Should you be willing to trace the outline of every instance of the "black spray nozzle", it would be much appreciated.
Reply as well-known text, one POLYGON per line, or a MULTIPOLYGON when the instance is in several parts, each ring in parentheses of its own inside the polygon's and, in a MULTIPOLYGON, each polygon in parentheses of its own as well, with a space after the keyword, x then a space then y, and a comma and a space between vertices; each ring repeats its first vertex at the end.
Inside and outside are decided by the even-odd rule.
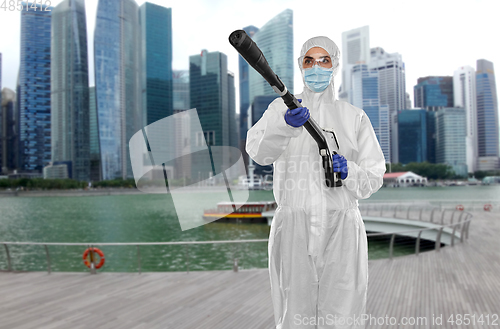
POLYGON ((282 82, 272 70, 262 52, 256 44, 244 30, 236 30, 230 34, 229 39, 230 43, 247 62, 251 66, 259 73, 260 73, 267 82, 281 91, 283 91, 285 87, 282 82))

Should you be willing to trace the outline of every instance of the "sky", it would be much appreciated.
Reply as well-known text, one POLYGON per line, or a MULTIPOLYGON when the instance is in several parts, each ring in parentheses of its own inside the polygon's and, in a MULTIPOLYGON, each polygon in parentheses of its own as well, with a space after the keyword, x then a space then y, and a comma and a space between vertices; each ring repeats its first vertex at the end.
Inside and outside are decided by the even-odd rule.
MULTIPOLYGON (((483 0, 453 1, 445 0, 397 1, 335 0, 331 1, 275 0, 251 0, 240 2, 232 0, 188 1, 152 0, 149 1, 172 9, 173 49, 173 69, 189 69, 189 56, 199 54, 202 49, 222 52, 228 56, 228 67, 238 81, 238 54, 227 40, 231 32, 249 25, 260 27, 287 8, 293 9, 294 58, 298 58, 301 46, 309 38, 320 35, 328 36, 340 47, 342 56, 341 32, 368 25, 370 30, 370 47, 382 47, 387 53, 401 53, 406 69, 406 91, 410 94, 413 106, 413 88, 419 77, 432 76, 452 76, 455 70, 466 65, 476 68, 476 59, 486 59, 493 62, 496 68, 500 63, 500 46, 497 35, 500 25, 496 9, 497 0, 483 0)), ((0 10, 0 52, 3 56, 2 73, 2 87, 15 88, 19 66, 20 12, 0 10)), ((86 0, 89 54, 93 54, 93 38, 98 0, 86 0)), ((299 69, 295 65, 294 78, 294 93, 302 92, 303 84, 299 69)), ((61 0, 43 0, 55 7, 61 0)), ((338 73, 334 82, 337 91, 341 81, 338 73)), ((89 70, 93 68, 93 56, 89 55, 89 70)), ((90 85, 94 85, 94 76, 90 73, 90 85)), ((138 0, 138 6, 146 1, 138 0)), ((237 103, 239 97, 236 85, 237 103)))

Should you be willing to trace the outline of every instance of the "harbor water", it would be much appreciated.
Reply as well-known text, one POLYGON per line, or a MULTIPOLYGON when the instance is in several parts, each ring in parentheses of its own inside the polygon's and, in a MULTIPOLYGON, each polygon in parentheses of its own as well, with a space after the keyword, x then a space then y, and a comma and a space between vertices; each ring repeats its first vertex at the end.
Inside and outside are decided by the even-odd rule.
MULTIPOLYGON (((127 195, 61 197, 0 197, 0 242, 81 243, 122 243, 188 241, 267 239, 269 235, 268 224, 210 223, 185 231, 181 230, 170 194, 135 194, 127 195)), ((233 268, 233 258, 237 257, 240 268, 262 268, 267 266, 267 242, 256 243, 183 245, 140 246, 141 271, 185 271, 189 265, 189 271, 202 270, 228 270, 233 268)), ((369 199, 360 202, 404 203, 409 202, 429 202, 435 205, 459 203, 485 203, 500 204, 500 185, 485 186, 422 187, 416 188, 383 188, 369 199)), ((8 245, 13 271, 47 271, 46 251, 43 246, 8 245)), ((99 271, 110 272, 134 272, 138 270, 137 246, 108 246, 98 247, 105 253, 106 263, 99 271)), ((52 271, 88 271, 81 258, 86 246, 48 246, 52 271)), ((369 240, 369 259, 388 257, 387 242, 369 240)), ((272 191, 250 191, 250 201, 273 201, 272 191)), ((200 200, 200 194, 186 193, 184 202, 213 203, 213 200, 200 200)), ((7 258, 5 248, 0 246, 0 270, 7 270, 7 258)), ((396 256, 411 252, 395 249, 396 256)))

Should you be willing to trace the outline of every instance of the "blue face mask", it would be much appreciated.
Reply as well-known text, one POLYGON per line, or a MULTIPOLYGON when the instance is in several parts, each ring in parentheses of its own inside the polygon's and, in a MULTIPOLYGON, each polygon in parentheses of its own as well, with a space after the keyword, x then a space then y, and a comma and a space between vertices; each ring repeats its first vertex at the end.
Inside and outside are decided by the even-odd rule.
POLYGON ((327 88, 330 83, 330 80, 333 73, 333 68, 327 69, 321 67, 316 65, 311 68, 304 70, 304 76, 306 85, 314 92, 321 92, 327 88))

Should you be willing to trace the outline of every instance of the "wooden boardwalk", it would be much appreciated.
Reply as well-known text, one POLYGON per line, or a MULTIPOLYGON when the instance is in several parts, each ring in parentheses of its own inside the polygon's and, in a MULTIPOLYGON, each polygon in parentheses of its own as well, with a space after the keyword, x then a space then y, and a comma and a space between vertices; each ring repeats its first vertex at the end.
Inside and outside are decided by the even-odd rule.
MULTIPOLYGON (((54 328, 67 329, 90 328, 104 329, 108 328, 127 329, 139 328, 222 329, 272 329, 274 324, 268 273, 267 269, 243 270, 237 273, 231 271, 147 273, 139 275, 132 273, 104 273, 96 275, 77 273, 0 273, 0 329, 54 328)), ((500 315, 500 214, 476 212, 470 227, 469 240, 452 248, 446 247, 439 252, 431 252, 392 259, 369 261, 369 283, 367 313, 372 316, 372 324, 368 324, 366 328, 500 328, 500 320, 492 314, 500 315), (455 320, 465 314, 476 314, 476 324, 467 326, 448 323, 449 317, 453 315, 455 320), (421 321, 426 320, 428 324, 410 325, 373 324, 373 320, 384 321, 386 316, 396 321, 415 320, 421 321), (442 313, 443 325, 432 324, 434 318, 442 313), (483 325, 477 323, 478 315, 483 315, 483 325), (496 325, 490 323, 496 318, 496 325)))

